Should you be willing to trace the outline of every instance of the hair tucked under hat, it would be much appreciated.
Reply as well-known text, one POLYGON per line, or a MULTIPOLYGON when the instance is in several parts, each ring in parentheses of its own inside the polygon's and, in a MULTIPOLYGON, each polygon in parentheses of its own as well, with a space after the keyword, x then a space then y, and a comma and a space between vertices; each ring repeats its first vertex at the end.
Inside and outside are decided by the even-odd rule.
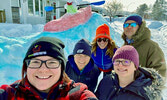
POLYGON ((84 54, 88 56, 91 56, 91 45, 89 41, 85 39, 82 39, 80 40, 76 43, 73 51, 73 55, 78 54, 84 54))
POLYGON ((129 16, 125 19, 124 23, 129 20, 133 20, 134 21, 139 25, 143 24, 142 23, 142 17, 140 15, 136 14, 133 14, 129 16))
POLYGON ((57 59, 61 60, 62 61, 61 65, 62 63, 62 70, 63 72, 65 68, 66 60, 64 54, 64 47, 65 47, 64 43, 60 40, 54 37, 42 37, 38 39, 32 43, 27 52, 25 56, 24 61, 24 63, 26 59, 29 59, 40 56, 50 56, 57 59))
POLYGON ((110 36, 110 32, 109 27, 107 24, 102 24, 104 25, 100 25, 96 30, 96 35, 95 39, 100 38, 107 38, 111 40, 110 36))
POLYGON ((139 55, 137 51, 134 47, 129 45, 125 45, 125 46, 120 47, 122 48, 117 49, 117 50, 114 55, 112 59, 114 62, 115 60, 116 59, 125 59, 129 60, 133 62, 138 69, 139 65, 139 55))

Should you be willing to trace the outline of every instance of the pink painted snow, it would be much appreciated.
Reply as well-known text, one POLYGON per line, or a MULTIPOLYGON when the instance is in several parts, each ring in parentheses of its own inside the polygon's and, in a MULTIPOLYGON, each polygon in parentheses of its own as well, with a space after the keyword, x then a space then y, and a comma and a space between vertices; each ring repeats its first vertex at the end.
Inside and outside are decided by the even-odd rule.
POLYGON ((90 18, 92 14, 91 7, 92 6, 87 6, 89 7, 79 9, 77 13, 73 14, 69 14, 67 13, 60 18, 55 20, 53 20, 45 24, 47 25, 44 26, 44 30, 43 31, 55 32, 59 32, 64 31, 79 25, 82 24, 86 23, 90 18))

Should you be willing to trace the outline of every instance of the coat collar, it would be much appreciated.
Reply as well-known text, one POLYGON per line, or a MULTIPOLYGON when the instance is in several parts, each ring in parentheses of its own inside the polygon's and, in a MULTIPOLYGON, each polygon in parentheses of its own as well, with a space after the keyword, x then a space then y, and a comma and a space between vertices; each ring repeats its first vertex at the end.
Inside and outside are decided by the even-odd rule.
POLYGON ((74 60, 74 55, 70 55, 69 57, 68 55, 68 60, 71 66, 77 73, 79 75, 86 73, 92 70, 94 67, 95 66, 94 63, 93 59, 91 57, 89 63, 86 65, 81 74, 81 72, 80 72, 74 60))
MULTIPOLYGON (((139 67, 140 72, 140 76, 133 82, 124 88, 123 89, 130 91, 131 91, 136 94, 141 96, 142 97, 146 99, 153 100, 160 100, 160 97, 162 97, 161 93, 163 88, 164 88, 165 84, 165 82, 162 76, 160 74, 159 75, 157 71, 154 70, 156 69, 139 67)), ((112 78, 116 81, 114 82, 117 87, 119 88, 119 86, 117 86, 118 82, 117 80, 118 80, 117 74, 114 74, 114 78, 112 75, 112 78)))

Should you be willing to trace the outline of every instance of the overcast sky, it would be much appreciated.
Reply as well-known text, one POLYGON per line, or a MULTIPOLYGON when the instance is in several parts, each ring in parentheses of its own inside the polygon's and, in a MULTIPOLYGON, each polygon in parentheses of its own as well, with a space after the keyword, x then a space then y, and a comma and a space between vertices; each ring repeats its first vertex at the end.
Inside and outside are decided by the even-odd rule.
MULTIPOLYGON (((143 4, 146 3, 149 7, 150 3, 152 6, 154 4, 156 0, 116 0, 119 2, 123 4, 124 8, 124 10, 131 11, 132 11, 136 10, 138 6, 143 4)), ((110 0, 108 0, 108 1, 109 1, 110 0)))
MULTIPOLYGON (((123 10, 129 11, 133 11, 137 9, 138 6, 145 3, 149 6, 150 4, 153 5, 154 4, 156 0, 116 0, 121 3, 122 3, 124 7, 123 10)), ((82 0, 85 1, 94 2, 99 1, 103 1, 101 0, 82 0)), ((113 1, 111 0, 105 0, 108 1, 113 1)), ((166 1, 167 1, 167 0, 166 0, 166 1)))

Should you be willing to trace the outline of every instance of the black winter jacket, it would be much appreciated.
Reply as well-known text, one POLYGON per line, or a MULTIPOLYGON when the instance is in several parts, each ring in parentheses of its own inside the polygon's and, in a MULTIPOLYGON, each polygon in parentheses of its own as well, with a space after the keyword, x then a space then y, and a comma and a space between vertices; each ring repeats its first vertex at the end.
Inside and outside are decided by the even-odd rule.
POLYGON ((96 65, 94 63, 93 59, 90 59, 89 63, 88 63, 82 71, 79 70, 75 62, 74 61, 74 56, 72 55, 68 57, 68 61, 66 65, 66 69, 65 71, 70 78, 76 82, 81 82, 87 85, 89 90, 93 92, 94 92, 95 89, 98 81, 98 77, 100 73, 100 71, 96 65))
POLYGON ((162 89, 165 83, 160 75, 153 69, 139 68, 140 72, 140 76, 137 79, 127 86, 123 88, 120 88, 118 80, 118 78, 117 74, 113 72, 112 74, 104 77, 100 83, 96 92, 97 93, 95 93, 99 100, 161 100, 162 98, 162 94, 161 96, 162 89))

